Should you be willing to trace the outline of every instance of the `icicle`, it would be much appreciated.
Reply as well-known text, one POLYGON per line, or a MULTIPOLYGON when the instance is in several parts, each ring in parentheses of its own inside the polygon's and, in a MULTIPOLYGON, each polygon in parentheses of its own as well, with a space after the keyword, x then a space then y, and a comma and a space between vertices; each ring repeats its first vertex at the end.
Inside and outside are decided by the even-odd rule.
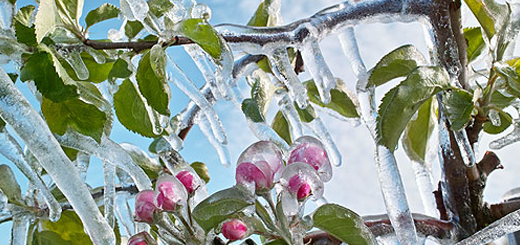
POLYGON ((205 115, 210 125, 215 138, 222 144, 226 144, 227 142, 226 136, 224 130, 218 117, 211 104, 186 75, 173 61, 168 55, 171 65, 170 67, 174 70, 170 73, 171 81, 192 100, 193 100, 205 115))
POLYGON ((62 136, 56 134, 55 136, 62 145, 83 151, 88 154, 93 155, 116 166, 131 175, 139 191, 140 190, 152 189, 152 184, 142 168, 141 168, 136 164, 128 153, 119 145, 108 138, 104 135, 101 140, 101 144, 99 144, 92 138, 78 133, 72 130, 68 130, 67 133, 62 136))
POLYGON ((104 55, 103 56, 103 51, 98 50, 91 48, 86 48, 86 52, 90 55, 92 56, 96 63, 100 64, 104 64, 106 61, 106 59, 104 55))
POLYGON ((322 142, 330 158, 331 163, 335 166, 341 166, 342 164, 342 160, 341 153, 332 139, 332 138, 325 126, 319 117, 308 123, 305 125, 309 126, 314 133, 322 142))
POLYGON ((236 80, 232 79, 232 74, 234 66, 234 59, 233 54, 229 46, 226 41, 223 37, 219 35, 221 53, 220 60, 217 62, 212 59, 207 59, 214 64, 216 69, 215 74, 217 80, 217 84, 223 97, 227 100, 231 100, 231 90, 232 90, 231 86, 235 84, 236 80))
POLYGON ((4 195, 3 191, 0 188, 0 213, 2 213, 6 207, 8 202, 8 198, 4 195))
POLYGON ((76 155, 76 160, 73 162, 81 177, 84 182, 85 182, 87 176, 87 172, 89 167, 90 160, 90 156, 87 154, 83 152, 78 152, 77 157, 76 155))
POLYGON ((122 13, 126 16, 128 20, 133 21, 138 21, 143 22, 144 20, 148 15, 149 7, 146 1, 144 0, 120 0, 120 6, 122 13))
POLYGON ((285 117, 288 121, 290 126, 291 132, 294 138, 298 138, 303 136, 303 130, 302 123, 300 119, 299 115, 293 103, 290 99, 285 89, 278 89, 275 93, 275 98, 277 99, 279 107, 285 117))
POLYGON ((479 231, 473 235, 455 244, 457 245, 474 245, 487 244, 509 233, 512 233, 520 230, 520 209, 513 212, 492 223, 483 229, 479 231))
POLYGON ((116 192, 115 187, 115 174, 116 170, 116 166, 105 162, 103 163, 104 183, 105 184, 104 191, 104 212, 105 218, 111 227, 114 227, 115 223, 115 219, 114 208, 116 192))
POLYGON ((412 166, 414 170, 415 178, 419 191, 419 192, 425 212, 425 214, 434 217, 438 217, 438 211, 436 207, 436 203, 433 194, 434 189, 432 177, 430 169, 425 162, 418 162, 412 160, 412 166))
POLYGON ((13 223, 11 239, 11 245, 16 245, 27 244, 27 240, 29 233, 29 229, 31 218, 31 216, 22 214, 17 214, 19 215, 14 215, 13 219, 13 223))
POLYGON ((61 206, 51 193, 39 175, 26 160, 22 149, 13 137, 5 130, 0 131, 0 154, 4 155, 7 159, 14 163, 18 168, 27 178, 40 192, 44 199, 49 210, 49 219, 52 221, 56 221, 60 218, 61 212, 61 206))
POLYGON ((11 27, 15 6, 6 0, 0 0, 0 30, 6 30, 11 29, 11 27))
POLYGON ((303 85, 299 80, 296 73, 294 71, 289 59, 288 54, 285 48, 286 47, 275 50, 272 55, 268 56, 270 62, 272 66, 272 70, 277 79, 284 83, 287 87, 289 91, 289 95, 292 101, 296 101, 296 102, 301 109, 306 108, 308 104, 308 99, 306 91, 303 85))
POLYGON ((133 219, 132 212, 129 206, 127 201, 128 199, 128 194, 125 193, 121 194, 118 193, 116 196, 116 212, 119 220, 123 226, 127 234, 134 234, 135 232, 135 224, 133 219))
POLYGON ((218 100, 222 97, 218 88, 216 78, 214 73, 208 62, 204 53, 198 45, 185 45, 184 48, 186 52, 190 55, 192 59, 195 63, 209 86, 214 97, 218 100))
POLYGON ((501 120, 499 114, 499 112, 495 110, 490 110, 489 113, 489 118, 492 125, 497 127, 501 125, 501 120))
POLYGON ((72 68, 75 72, 78 79, 81 80, 87 80, 89 77, 89 73, 88 69, 83 61, 79 52, 72 52, 66 53, 60 52, 61 55, 67 62, 72 68))
POLYGON ((79 175, 70 161, 61 149, 59 143, 55 140, 46 123, 14 85, 3 69, 0 69, 0 117, 9 124, 31 150, 31 151, 68 200, 84 224, 85 228, 91 239, 96 244, 115 244, 115 236, 111 228, 103 218, 87 187, 82 181, 79 175))
POLYGON ((366 68, 361 57, 360 53, 355 36, 354 29, 353 27, 349 27, 343 32, 338 35, 338 38, 340 42, 342 49, 344 53, 347 57, 350 63, 354 73, 358 78, 357 89, 365 92, 368 81, 368 76, 366 68))
POLYGON ((466 166, 467 167, 471 167, 475 166, 476 161, 474 153, 465 130, 460 130, 462 131, 453 131, 457 144, 459 147, 460 151, 463 161, 466 166))
POLYGON ((333 75, 325 61, 320 49, 319 45, 318 40, 310 40, 303 44, 301 51, 303 61, 305 65, 309 71, 315 83, 320 96, 322 102, 326 104, 330 103, 331 99, 330 90, 336 86, 336 81, 333 75))
POLYGON ((218 139, 216 139, 214 134, 211 131, 210 120, 207 119, 206 114, 198 114, 195 120, 195 122, 199 127, 203 134, 205 135, 209 142, 215 149, 216 150, 222 164, 227 167, 231 166, 231 163, 229 151, 226 145, 221 143, 218 139))
POLYGON ((489 147, 492 149, 497 150, 517 142, 520 141, 520 120, 515 120, 514 124, 514 128, 511 132, 504 136, 498 139, 491 142, 490 141, 489 147))

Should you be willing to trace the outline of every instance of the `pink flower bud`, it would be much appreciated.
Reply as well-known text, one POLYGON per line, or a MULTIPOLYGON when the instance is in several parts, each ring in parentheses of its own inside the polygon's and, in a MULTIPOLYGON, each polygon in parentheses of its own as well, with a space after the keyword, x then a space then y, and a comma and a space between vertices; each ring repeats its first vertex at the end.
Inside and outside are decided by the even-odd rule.
POLYGON ((241 239, 245 237, 247 232, 247 227, 241 220, 235 219, 234 220, 228 221, 223 224, 222 228, 222 232, 225 238, 229 239, 229 240, 233 241, 241 239))
POLYGON ((145 190, 140 192, 136 195, 135 202, 135 208, 134 219, 139 222, 153 223, 153 216, 157 208, 154 202, 155 196, 155 192, 152 190, 145 190))
POLYGON ((152 237, 146 232, 142 232, 136 234, 129 238, 128 245, 156 245, 156 243, 152 237))
POLYGON ((267 176, 258 166, 252 163, 248 162, 244 162, 239 164, 236 170, 236 176, 235 176, 237 184, 244 185, 255 183, 255 191, 271 190, 273 184, 272 179, 267 176))
POLYGON ((302 201, 303 200, 312 194, 311 191, 311 187, 307 181, 299 175, 297 174, 290 178, 288 185, 288 188, 291 193, 296 194, 298 201, 302 201))
POLYGON ((164 175, 160 176, 156 184, 156 190, 158 193, 156 199, 157 207, 163 210, 168 211, 174 211, 178 205, 182 205, 186 202, 187 198, 187 193, 186 189, 178 179, 170 175, 164 175))
POLYGON ((329 159, 326 151, 320 141, 312 137, 308 136, 304 136, 297 139, 294 144, 293 148, 287 161, 287 165, 297 162, 301 162, 306 163, 313 167, 319 174, 321 179, 326 182, 330 180, 332 176, 332 171, 329 159))
POLYGON ((190 171, 184 170, 185 171, 180 171, 176 176, 176 177, 184 186, 189 194, 191 194, 196 190, 199 185, 198 186, 197 180, 194 176, 190 171))

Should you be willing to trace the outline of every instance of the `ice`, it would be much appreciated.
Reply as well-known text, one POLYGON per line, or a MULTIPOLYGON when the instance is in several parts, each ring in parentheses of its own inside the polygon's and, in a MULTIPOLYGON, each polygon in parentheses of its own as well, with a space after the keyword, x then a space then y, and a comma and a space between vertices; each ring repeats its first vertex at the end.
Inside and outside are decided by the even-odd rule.
POLYGON ((469 141, 467 134, 465 130, 460 130, 462 131, 453 131, 458 147, 459 145, 460 153, 461 155, 464 163, 467 167, 471 167, 475 166, 476 161, 474 152, 469 141))
POLYGON ((237 162, 237 166, 244 162, 251 163, 255 165, 266 175, 268 182, 278 181, 277 180, 279 176, 280 169, 282 168, 283 164, 282 154, 280 150, 273 142, 267 141, 260 141, 251 145, 243 151, 239 158, 237 162))
POLYGON ((11 25, 15 8, 15 6, 6 0, 0 0, 0 29, 5 29, 3 30, 11 29, 11 25))
POLYGON ((489 147, 492 149, 497 150, 517 142, 520 141, 520 120, 516 119, 515 118, 514 124, 514 128, 511 132, 504 136, 498 139, 491 142, 490 141, 489 147))
POLYGON ((105 183, 104 190, 104 214, 107 221, 112 228, 115 224, 115 203, 116 191, 115 180, 116 166, 105 162, 103 163, 104 183, 105 183))
POLYGON ((55 136, 62 145, 82 151, 86 152, 88 154, 93 155, 100 159, 115 165, 120 168, 131 176, 139 190, 151 189, 151 182, 143 170, 135 163, 130 155, 119 145, 108 138, 104 135, 101 140, 101 144, 98 143, 90 137, 81 134, 72 130, 68 130, 67 133, 62 136, 56 134, 55 136))
POLYGON ((72 68, 75 72, 78 79, 83 80, 87 80, 89 77, 89 73, 88 69, 83 61, 79 52, 67 52, 69 53, 64 52, 60 52, 60 54, 67 62, 72 68))
POLYGON ((124 32, 120 30, 114 29, 109 29, 107 32, 107 37, 110 41, 114 42, 118 42, 122 41, 124 36, 124 32))
POLYGON ((280 48, 274 51, 272 55, 268 57, 271 64, 273 73, 277 79, 287 86, 291 100, 296 102, 301 109, 306 108, 308 104, 308 99, 307 95, 306 90, 303 85, 299 80, 293 68, 289 59, 288 53, 285 48, 280 48))
POLYGON ((206 116, 206 114, 198 114, 195 120, 196 123, 201 131, 206 137, 211 145, 215 148, 219 157, 220 162, 226 167, 231 166, 230 154, 226 144, 221 143, 215 136, 212 132, 212 127, 211 129, 210 121, 206 116))
POLYGON ((8 202, 8 198, 4 195, 3 191, 0 188, 0 214, 5 209, 8 202))
POLYGON ((394 155, 389 149, 384 146, 379 145, 376 149, 376 164, 380 186, 390 220, 396 232, 397 237, 401 244, 417 244, 417 237, 414 224, 408 204, 403 184, 394 155))
POLYGON ((336 86, 336 81, 326 62, 320 49, 319 44, 317 40, 308 40, 303 46, 301 50, 301 54, 305 65, 309 71, 315 83, 320 96, 322 102, 326 104, 330 103, 331 99, 330 90, 336 86))
POLYGON ((275 98, 277 99, 279 107, 283 114, 287 120, 290 126, 291 131, 291 135, 296 138, 303 136, 303 127, 298 113, 295 107, 285 89, 278 89, 275 93, 275 98))
MULTIPOLYGON (((317 171, 310 165, 305 163, 300 162, 296 162, 286 166, 282 171, 280 179, 280 183, 284 188, 284 192, 291 192, 288 190, 294 188, 291 180, 296 176, 302 179, 308 184, 310 185, 311 191, 311 198, 315 201, 319 199, 323 196, 324 186, 322 181, 317 171)), ((295 192, 294 194, 286 195, 285 198, 289 200, 282 201, 286 206, 283 207, 283 211, 287 216, 296 215, 300 210, 298 209, 302 208, 303 202, 298 203, 298 201, 295 192), (294 200, 296 200, 298 205, 294 206, 294 200)))
POLYGON ((148 15, 149 7, 146 1, 144 0, 120 0, 120 6, 121 10, 128 20, 133 21, 138 21, 143 22, 144 20, 148 15))
POLYGON ((210 87, 212 93, 216 100, 221 100, 222 96, 217 85, 215 74, 212 69, 203 51, 198 45, 184 45, 185 51, 190 55, 192 59, 195 63, 202 74, 207 83, 210 87))
POLYGON ((226 136, 224 130, 218 117, 211 104, 181 69, 174 63, 172 59, 168 56, 170 60, 170 66, 174 72, 169 72, 170 79, 173 83, 193 101, 194 101, 197 106, 200 107, 201 111, 205 116, 211 127, 211 130, 218 142, 222 144, 226 144, 227 142, 226 136))
POLYGON ((489 113, 489 117, 490 121, 493 126, 500 126, 501 124, 501 120, 499 114, 499 112, 495 110, 490 110, 489 113))
POLYGON ((424 208, 425 214, 434 217, 438 217, 438 212, 436 206, 436 204, 433 193, 434 189, 433 180, 431 170, 425 162, 420 162, 411 160, 414 171, 415 177, 422 203, 424 208))
POLYGON ((322 142, 330 158, 332 165, 337 166, 341 166, 342 164, 342 157, 340 152, 337 146, 334 142, 332 138, 321 119, 319 117, 308 123, 305 124, 309 127, 310 127, 314 134, 318 136, 318 137, 322 142))
POLYGON ((473 235, 455 244, 457 245, 474 245, 487 244, 503 236, 520 230, 520 209, 513 212, 492 223, 483 229, 479 231, 473 235))
POLYGON ((198 3, 194 6, 193 7, 191 10, 191 17, 194 18, 200 18, 206 20, 204 21, 209 21, 211 18, 212 13, 210 8, 207 5, 198 3))
POLYGON ((86 52, 90 55, 92 56, 96 63, 100 64, 104 64, 106 61, 106 57, 104 56, 103 51, 98 50, 91 48, 86 48, 86 52))
POLYGON ((77 157, 76 155, 76 160, 73 162, 81 177, 83 181, 85 181, 87 176, 87 172, 89 167, 90 160, 90 156, 87 154, 83 152, 78 152, 77 157))
POLYGON ((29 233, 29 225, 30 227, 32 217, 30 215, 24 214, 18 214, 13 216, 13 222, 11 238, 11 244, 14 245, 27 244, 27 240, 29 233))
POLYGON ((362 90, 360 91, 365 91, 368 81, 368 76, 366 68, 361 57, 360 53, 355 36, 354 28, 352 27, 347 28, 341 33, 338 36, 342 49, 344 53, 347 57, 351 65, 352 69, 354 73, 358 79, 357 89, 362 90))
POLYGON ((100 212, 87 187, 82 181, 80 176, 48 128, 46 123, 17 89, 3 69, 0 69, 0 117, 9 124, 25 143, 65 196, 80 218, 93 243, 98 244, 115 244, 115 236, 111 228, 104 219, 100 212))
POLYGON ((116 213, 118 217, 119 222, 120 221, 124 228, 127 234, 134 234, 135 230, 135 225, 132 212, 129 206, 127 201, 128 199, 128 194, 126 193, 118 193, 116 196, 116 213))
POLYGON ((21 147, 11 135, 4 129, 0 133, 0 154, 4 155, 7 159, 14 163, 18 168, 27 178, 40 192, 44 199, 46 204, 49 209, 49 219, 52 221, 57 221, 61 214, 61 206, 51 193, 43 181, 37 171, 28 163, 21 147))

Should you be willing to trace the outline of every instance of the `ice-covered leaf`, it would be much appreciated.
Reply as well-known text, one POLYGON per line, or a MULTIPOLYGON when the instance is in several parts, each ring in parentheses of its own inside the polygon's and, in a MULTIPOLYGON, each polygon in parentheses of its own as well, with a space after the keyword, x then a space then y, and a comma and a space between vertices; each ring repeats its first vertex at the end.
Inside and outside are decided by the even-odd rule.
POLYGON ((32 5, 28 5, 19 9, 15 16, 13 17, 14 19, 14 21, 16 21, 28 27, 30 26, 30 23, 31 17, 34 12, 36 8, 36 7, 32 5))
POLYGON ((85 20, 87 27, 88 28, 93 25, 102 21, 114 18, 117 18, 121 12, 121 10, 117 7, 113 5, 108 3, 104 3, 104 4, 97 8, 89 12, 86 17, 85 20))
POLYGON ((148 105, 144 97, 139 92, 134 84, 130 80, 126 79, 120 86, 118 91, 114 95, 114 107, 118 118, 122 125, 124 125, 127 129, 147 137, 157 137, 158 135, 154 132, 155 118, 153 109, 148 105))
POLYGON ((33 234, 32 241, 32 245, 72 245, 71 241, 64 240, 61 236, 61 235, 55 232, 46 230, 44 231, 40 231, 36 230, 33 234))
POLYGON ((58 12, 56 5, 54 0, 40 0, 37 13, 35 18, 35 22, 36 38, 38 43, 40 43, 44 37, 56 27, 56 25, 60 23, 58 12))
POLYGON ((378 244, 374 236, 367 226, 364 223, 362 218, 357 214, 349 209, 336 204, 326 204, 319 207, 312 216, 313 218, 314 226, 332 235, 342 241, 348 244, 368 244, 366 245, 378 244))
POLYGON ((501 110, 498 112, 499 120, 499 125, 495 125, 494 126, 492 122, 486 122, 483 124, 483 128, 486 133, 493 134, 498 134, 506 130, 513 122, 512 118, 510 114, 501 110))
POLYGON ((479 22, 489 40, 496 34, 499 19, 508 13, 505 5, 498 4, 495 0, 464 0, 469 8, 473 13, 479 22))
POLYGON ((170 9, 174 7, 174 4, 169 0, 149 0, 148 3, 149 8, 151 13, 155 15, 155 16, 159 18, 160 17, 165 13, 169 11, 170 9))
POLYGON ((8 198, 9 202, 20 204, 24 203, 21 193, 21 189, 18 183, 15 178, 15 175, 11 168, 7 165, 2 164, 1 166, 0 164, 0 189, 7 198, 8 198))
POLYGON ((249 206, 254 204, 254 200, 250 196, 249 192, 241 187, 236 186, 219 191, 211 195, 196 206, 193 211, 193 217, 202 228, 207 232, 232 215, 237 213, 249 206))
POLYGON ((218 61, 221 59, 220 39, 218 37, 216 32, 211 25, 202 19, 187 19, 182 21, 176 25, 176 29, 185 36, 189 38, 196 43, 215 60, 218 61))
POLYGON ((144 27, 142 23, 138 21, 128 21, 125 26, 124 28, 125 30, 125 34, 129 39, 133 39, 144 27))
POLYGON ((267 116, 268 109, 271 101, 275 93, 276 87, 272 84, 268 75, 261 71, 256 71, 250 76, 246 77, 253 85, 251 89, 251 97, 256 101, 259 108, 263 116, 267 116))
POLYGON ((145 54, 141 59, 137 70, 136 77, 139 86, 139 90, 146 99, 149 105, 158 112, 164 115, 170 115, 169 104, 171 95, 170 88, 164 76, 166 63, 166 57, 164 51, 161 47, 157 45, 153 47, 158 47, 145 54), (156 53, 158 49, 162 51, 163 58, 162 62, 157 62, 157 60, 151 60, 153 50, 155 51, 152 56, 156 58, 162 56, 156 53), (158 74, 162 74, 162 76, 158 76, 158 74))
POLYGON ((61 62, 61 65, 67 70, 67 74, 74 80, 79 81, 81 80, 95 83, 99 83, 104 81, 108 79, 114 65, 114 61, 109 61, 99 64, 90 54, 86 52, 82 52, 79 57, 80 61, 83 62, 84 66, 87 72, 85 72, 86 76, 80 79, 77 74, 77 70, 72 67, 68 62, 61 62))
POLYGON ((270 215, 265 206, 261 203, 257 200, 255 200, 255 211, 257 215, 261 218, 268 228, 272 230, 276 230, 276 226, 273 221, 270 215))
POLYGON ((66 210, 62 212, 61 217, 57 222, 51 222, 47 220, 41 220, 39 226, 39 231, 50 231, 58 234, 63 240, 67 241, 67 244, 88 245, 93 244, 89 237, 85 232, 83 225, 80 219, 74 211, 66 210))
POLYGON ((108 77, 109 79, 118 78, 128 78, 132 73, 132 71, 128 69, 128 64, 125 60, 121 59, 117 59, 114 63, 111 70, 110 71, 108 77))
POLYGON ((473 98, 472 94, 462 89, 454 88, 453 90, 447 91, 443 100, 451 127, 452 130, 458 131, 464 128, 471 119, 471 114, 474 108, 473 98))
POLYGON ((420 65, 427 64, 426 60, 422 53, 419 52, 415 46, 411 45, 404 45, 392 51, 383 57, 370 72, 369 81, 369 86, 372 85, 378 86, 383 84, 395 78, 407 76, 410 72, 420 65))
POLYGON ((263 122, 265 121, 255 100, 251 99, 244 99, 242 102, 242 110, 243 112, 246 116, 248 118, 254 122, 258 123, 259 122, 263 122))
POLYGON ((282 239, 278 239, 270 241, 269 241, 263 244, 266 245, 287 245, 287 243, 282 239))
POLYGON ((278 1, 272 0, 265 0, 261 2, 252 18, 249 21, 247 25, 250 26, 255 26, 259 27, 272 26, 276 25, 278 21, 278 17, 274 11, 270 10, 271 7, 271 9, 277 7, 278 9, 281 7, 277 6, 273 6, 278 1))
POLYGON ((163 167, 155 160, 150 158, 147 153, 138 147, 137 146, 126 143, 122 143, 121 146, 131 157, 135 163, 139 165, 146 173, 150 179, 157 179, 158 175, 159 172, 163 170, 163 167))
POLYGON ((44 52, 39 52, 30 56, 20 72, 20 81, 27 81, 32 80, 35 82, 36 86, 43 96, 55 102, 61 102, 78 96, 77 87, 73 85, 66 84, 58 74, 53 62, 51 54, 44 52))
POLYGON ((195 171, 199 177, 207 183, 210 181, 210 176, 209 171, 206 165, 207 164, 205 164, 201 162, 193 162, 191 165, 191 166, 195 171))
POLYGON ((101 142, 103 131, 107 118, 106 114, 95 106, 84 101, 78 98, 70 99, 62 102, 56 103, 48 99, 44 98, 41 105, 42 112, 52 132, 63 135, 69 127, 77 131, 82 134, 89 136, 96 140, 98 143, 101 142))
POLYGON ((290 145, 291 143, 292 145, 292 137, 290 132, 290 128, 288 122, 285 117, 281 111, 278 111, 274 118, 271 126, 276 133, 284 140, 290 145))
MULTIPOLYGON (((59 12, 62 17, 63 22, 67 22, 63 18, 66 17, 71 20, 78 21, 81 17, 83 9, 84 1, 85 0, 55 0, 57 8, 58 8, 59 12)), ((75 23, 70 23, 73 24, 75 23)))
POLYGON ((491 104, 497 107, 502 109, 507 107, 511 105, 511 104, 515 99, 515 97, 509 97, 504 95, 500 92, 496 90, 492 95, 491 100, 491 104))
POLYGON ((331 98, 331 102, 325 105, 321 100, 316 86, 312 79, 304 83, 306 84, 307 92, 310 101, 322 107, 329 108, 337 112, 341 115, 347 118, 355 118, 360 117, 356 109, 356 106, 348 95, 343 91, 339 89, 335 88, 330 90, 331 98))
POLYGON ((435 117, 435 113, 432 109, 432 98, 430 98, 420 107, 417 114, 417 118, 410 120, 405 130, 402 142, 406 153, 410 159, 419 162, 424 162, 426 156, 428 141, 430 137, 436 122, 435 117))
POLYGON ((308 123, 312 122, 316 117, 317 119, 317 115, 313 107, 309 104, 306 108, 302 109, 294 102, 294 107, 295 107, 302 122, 308 123))
POLYGON ((481 28, 479 27, 474 27, 470 28, 465 28, 464 30, 464 34, 465 38, 467 41, 467 53, 468 63, 472 62, 474 60, 481 54, 484 49, 486 45, 483 38, 481 28))
POLYGON ((122 13, 126 16, 129 21, 138 21, 143 22, 148 15, 149 9, 149 7, 146 1, 147 0, 120 0, 120 6, 122 13))
POLYGON ((401 134, 412 117, 423 103, 437 93, 450 88, 448 74, 443 68, 437 67, 419 67, 408 75, 405 80, 385 94, 378 111, 377 124, 376 128, 379 139, 379 143, 385 146, 392 151, 394 151, 401 134))
POLYGON ((506 85, 507 91, 508 92, 518 98, 520 98, 520 76, 518 72, 512 67, 508 65, 504 64, 496 64, 494 67, 495 71, 506 81, 506 85))

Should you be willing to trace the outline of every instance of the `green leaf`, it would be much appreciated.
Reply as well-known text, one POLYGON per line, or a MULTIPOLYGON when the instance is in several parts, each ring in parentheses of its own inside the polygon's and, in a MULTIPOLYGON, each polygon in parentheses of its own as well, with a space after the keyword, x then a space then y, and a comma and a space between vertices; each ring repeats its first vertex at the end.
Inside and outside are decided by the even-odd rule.
POLYGON ((64 240, 61 236, 61 235, 55 232, 49 231, 45 230, 47 231, 40 231, 42 232, 36 231, 33 233, 32 244, 33 245, 73 245, 74 243, 70 241, 64 240))
POLYGON ((128 78, 132 73, 132 72, 128 67, 128 63, 124 60, 120 58, 118 59, 117 59, 113 65, 111 70, 109 73, 108 77, 109 79, 118 78, 128 78))
POLYGON ((498 114, 500 120, 500 124, 496 126, 494 125, 490 122, 486 122, 483 124, 483 128, 486 133, 491 134, 498 134, 506 130, 513 122, 511 115, 509 113, 502 111, 504 110, 500 110, 499 109, 498 114))
POLYGON ((255 13, 251 19, 249 21, 247 25, 250 26, 264 27, 269 26, 275 26, 275 25, 278 21, 276 14, 277 13, 276 9, 272 9, 275 8, 279 8, 279 6, 278 6, 273 5, 278 2, 277 1, 267 0, 263 0, 258 7, 255 13))
POLYGON ((174 7, 174 4, 169 0, 149 0, 148 3, 149 8, 151 13, 152 13, 158 18, 162 16, 172 8, 174 7))
POLYGON ((35 29, 37 41, 39 44, 45 36, 55 28, 57 24, 61 23, 59 17, 57 8, 54 0, 40 0, 37 13, 35 19, 35 29))
POLYGON ((80 219, 74 211, 66 210, 62 212, 61 217, 57 222, 51 222, 47 220, 40 220, 40 227, 42 231, 49 231, 57 233, 62 239, 75 245, 91 245, 92 243, 88 235, 85 233, 83 225, 80 219))
POLYGON ((507 6, 496 3, 495 0, 464 0, 467 5, 479 22, 489 40, 495 35, 497 29, 500 29, 499 24, 501 24, 496 22, 507 13, 507 6))
POLYGON ((270 215, 266 208, 257 200, 255 200, 255 210, 257 215, 259 216, 269 229, 274 230, 272 231, 277 230, 277 228, 270 215))
POLYGON ((102 21, 114 18, 117 18, 121 12, 121 10, 117 7, 111 4, 107 3, 105 3, 99 7, 89 12, 86 17, 85 20, 87 27, 88 28, 93 25, 102 21))
POLYGON ((19 42, 33 47, 37 45, 36 36, 34 27, 28 27, 17 21, 15 22, 14 23, 14 28, 17 40, 19 42))
POLYGON ((195 171, 199 177, 207 183, 210 181, 210 176, 209 171, 206 165, 207 164, 205 164, 201 162, 195 162, 190 165, 195 171))
POLYGON ((218 225, 229 217, 239 212, 245 208, 254 204, 254 201, 248 192, 248 191, 239 186, 235 186, 230 188, 219 191, 211 195, 196 206, 193 211, 193 217, 202 228, 207 232, 218 225))
POLYGON ((263 72, 256 71, 250 76, 245 77, 249 83, 253 85, 251 89, 251 96, 256 102, 263 116, 266 117, 272 98, 275 92, 276 88, 271 82, 269 76, 263 72))
POLYGON ((125 26, 124 28, 125 30, 125 34, 129 39, 133 39, 144 27, 142 23, 139 21, 128 21, 125 26))
POLYGON ((447 91, 443 99, 447 114, 452 130, 458 131, 463 129, 469 122, 471 118, 471 114, 474 108, 473 98, 472 94, 462 89, 454 88, 454 89, 447 91))
POLYGON ((157 124, 153 110, 147 103, 144 97, 139 92, 135 86, 130 80, 126 79, 120 86, 118 91, 114 95, 114 107, 118 118, 122 125, 132 131, 147 137, 156 137, 159 135, 154 132, 154 128, 157 124))
POLYGON ((292 144, 292 137, 290 131, 290 127, 285 117, 281 111, 278 111, 274 118, 271 126, 276 133, 290 145, 292 144))
POLYGON ((482 36, 482 32, 480 27, 474 27, 472 28, 464 28, 464 34, 465 38, 467 41, 467 53, 468 63, 470 63, 478 57, 482 52, 486 46, 486 45, 482 36))
POLYGON ((342 241, 351 245, 378 244, 374 236, 369 229, 364 223, 362 218, 354 212, 346 208, 336 204, 326 204, 321 206, 314 212, 313 216, 314 226, 332 235, 342 241))
POLYGON ((13 21, 14 21, 18 22, 27 27, 30 27, 30 23, 31 17, 33 14, 36 8, 36 7, 32 5, 28 5, 19 9, 15 16, 13 17, 13 21))
POLYGON ((221 56, 221 51, 220 46, 221 44, 216 32, 210 24, 206 22, 202 19, 187 19, 180 22, 176 25, 176 29, 185 36, 189 38, 196 43, 205 51, 216 60, 220 60, 221 56))
POLYGON ((331 103, 325 104, 322 102, 316 86, 313 80, 309 80, 304 83, 307 89, 307 94, 310 101, 322 107, 331 109, 335 111, 341 115, 347 118, 358 118, 359 116, 355 105, 347 93, 339 89, 335 88, 330 90, 331 98, 331 103))
POLYGON ((317 115, 314 109, 310 104, 304 109, 301 109, 294 101, 294 107, 295 107, 302 122, 309 123, 313 121, 313 120, 317 118, 317 115))
POLYGON ((515 97, 507 97, 497 90, 495 90, 491 97, 491 104, 497 107, 502 109, 507 107, 510 106, 513 101, 515 101, 515 97))
POLYGON ((155 74, 159 79, 166 80, 166 75, 167 55, 164 48, 163 48, 161 44, 156 44, 150 49, 149 53, 150 55, 149 60, 150 66, 155 73, 155 74))
MULTIPOLYGON (((62 20, 66 23, 71 21, 69 20, 75 21, 79 21, 81 17, 83 9, 84 0, 55 0, 56 4, 57 7, 62 18, 62 20)), ((69 24, 76 24, 73 22, 69 24)))
POLYGON ((256 101, 252 99, 248 98, 249 99, 245 99, 242 101, 242 105, 241 107, 243 112, 246 116, 248 118, 254 122, 256 123, 263 122, 265 121, 256 101))
POLYGON ((75 161, 77 157, 77 154, 80 152, 77 150, 72 148, 64 147, 66 146, 62 146, 61 145, 62 149, 67 156, 71 161, 75 161))
POLYGON ((419 52, 415 46, 411 45, 404 45, 392 51, 383 57, 370 72, 369 81, 368 86, 374 85, 379 86, 395 78, 406 76, 413 70, 418 66, 422 64, 426 64, 427 62, 423 55, 419 52))
POLYGON ((53 60, 51 54, 44 52, 39 52, 30 56, 29 58, 21 70, 20 75, 20 81, 27 81, 32 80, 35 82, 36 86, 43 96, 55 102, 61 102, 78 96, 77 87, 73 85, 66 85, 55 69, 53 60))
MULTIPOLYGON (((151 61, 151 51, 144 55, 141 59, 137 70, 136 77, 139 86, 139 90, 146 99, 149 105, 163 115, 170 115, 169 104, 171 95, 170 88, 164 76, 163 77, 159 77, 155 71, 161 71, 163 76, 165 72, 166 61, 162 62, 158 64, 156 60, 151 61)), ((160 47, 159 48, 163 54, 165 58, 164 50, 160 47)), ((154 57, 161 56, 156 54, 154 57)))
POLYGON ((134 145, 126 143, 122 143, 121 146, 132 158, 134 162, 142 168, 147 174, 149 178, 153 179, 157 179, 158 175, 158 173, 162 171, 164 169, 163 168, 157 161, 153 160, 149 157, 147 153, 140 148, 134 145))
POLYGON ((514 68, 506 64, 495 64, 494 69, 500 77, 502 77, 506 82, 507 92, 508 92, 518 98, 520 98, 520 76, 514 68))
POLYGON ((21 193, 21 189, 17 181, 16 180, 15 175, 11 168, 7 165, 3 164, 1 165, 0 166, 0 189, 7 198, 8 198, 9 202, 17 204, 24 204, 21 193))
POLYGON ((72 128, 80 133, 91 137, 100 143, 104 128, 107 118, 106 114, 93 105, 85 102, 79 98, 67 100, 59 103, 55 103, 48 99, 44 98, 41 105, 42 114, 43 114, 52 132, 61 135, 65 134, 68 127, 72 128))
POLYGON ((376 130, 379 137, 379 143, 394 151, 401 134, 412 117, 423 103, 437 93, 443 90, 450 88, 449 81, 449 77, 447 73, 443 68, 437 67, 419 67, 411 72, 405 80, 385 94, 378 111, 377 124, 376 130))
POLYGON ((430 98, 420 107, 417 114, 417 118, 410 120, 406 128, 403 138, 402 142, 405 151, 409 158, 417 162, 424 163, 428 146, 428 140, 429 140, 436 122, 435 117, 435 112, 432 107, 433 103, 432 104, 433 99, 430 98))
POLYGON ((2 118, 0 118, 0 131, 1 131, 5 128, 6 124, 5 121, 2 120, 2 118))
POLYGON ((108 61, 102 64, 97 63, 93 57, 88 53, 86 52, 82 52, 81 57, 83 61, 89 72, 89 78, 86 80, 95 83, 99 83, 104 81, 108 79, 109 77, 110 72, 111 72, 114 65, 114 62, 112 62, 108 61))

